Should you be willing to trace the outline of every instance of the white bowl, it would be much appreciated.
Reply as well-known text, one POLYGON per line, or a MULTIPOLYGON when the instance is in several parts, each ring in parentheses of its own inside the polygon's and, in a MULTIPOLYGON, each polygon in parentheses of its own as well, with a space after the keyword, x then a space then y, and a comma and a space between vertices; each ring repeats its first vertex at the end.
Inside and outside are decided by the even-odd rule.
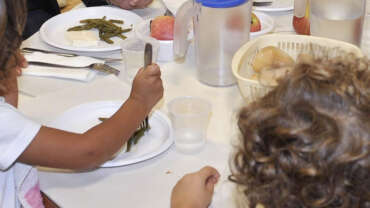
MULTIPOLYGON (((173 40, 158 40, 159 42, 159 47, 157 59, 158 61, 165 62, 174 60, 173 49, 173 40)), ((134 29, 136 36, 140 38, 151 37, 150 34, 150 23, 151 19, 142 21, 134 26, 134 29)))

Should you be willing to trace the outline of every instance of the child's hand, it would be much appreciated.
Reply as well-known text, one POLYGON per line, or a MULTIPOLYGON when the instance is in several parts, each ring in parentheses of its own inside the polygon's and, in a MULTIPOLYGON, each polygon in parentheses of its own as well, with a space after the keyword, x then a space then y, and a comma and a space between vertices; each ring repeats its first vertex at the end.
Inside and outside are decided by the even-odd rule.
POLYGON ((215 168, 207 166, 203 168, 199 171, 194 173, 185 175, 175 186, 173 189, 171 199, 171 208, 207 208, 211 202, 212 197, 214 189, 214 186, 217 182, 220 176, 218 172, 215 168))
POLYGON ((140 102, 144 105, 146 109, 145 109, 148 114, 155 104, 162 98, 163 94, 163 88, 162 81, 160 77, 161 73, 159 66, 155 64, 152 64, 145 69, 141 68, 138 72, 136 76, 133 81, 131 93, 130 98, 140 102))
POLYGON ((110 0, 110 3, 119 7, 123 9, 134 9, 143 8, 149 5, 153 0, 110 0))

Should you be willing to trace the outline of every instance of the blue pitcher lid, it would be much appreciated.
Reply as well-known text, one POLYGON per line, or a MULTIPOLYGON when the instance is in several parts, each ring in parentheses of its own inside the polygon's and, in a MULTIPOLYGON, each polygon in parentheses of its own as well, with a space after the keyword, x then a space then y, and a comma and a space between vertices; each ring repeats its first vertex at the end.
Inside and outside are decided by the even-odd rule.
POLYGON ((250 1, 248 0, 196 0, 196 2, 200 3, 204 6, 214 8, 226 8, 235 7, 245 3, 246 2, 250 1))

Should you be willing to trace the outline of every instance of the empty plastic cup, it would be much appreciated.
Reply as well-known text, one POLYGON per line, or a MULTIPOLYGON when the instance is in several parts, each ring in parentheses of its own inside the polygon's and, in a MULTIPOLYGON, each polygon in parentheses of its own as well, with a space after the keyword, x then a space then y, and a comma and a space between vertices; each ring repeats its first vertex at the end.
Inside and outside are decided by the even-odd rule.
POLYGON ((169 102, 168 107, 171 119, 173 124, 174 132, 175 145, 177 150, 184 153, 193 153, 201 150, 206 143, 207 129, 211 113, 211 104, 207 101, 201 98, 195 97, 178 97, 169 102))
POLYGON ((133 36, 134 37, 130 37, 123 41, 121 45, 122 55, 123 64, 125 73, 121 73, 119 79, 120 77, 121 80, 124 75, 130 83, 131 82, 140 68, 144 67, 144 54, 145 44, 147 43, 151 43, 152 45, 153 53, 152 62, 156 62, 157 58, 158 50, 159 46, 159 42, 153 38, 149 38, 144 39, 133 36))

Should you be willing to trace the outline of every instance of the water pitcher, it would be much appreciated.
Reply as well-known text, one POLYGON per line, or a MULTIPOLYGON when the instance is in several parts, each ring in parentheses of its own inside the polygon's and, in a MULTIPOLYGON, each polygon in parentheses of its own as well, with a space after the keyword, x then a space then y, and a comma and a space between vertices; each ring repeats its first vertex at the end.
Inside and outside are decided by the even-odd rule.
POLYGON ((241 46, 249 40, 252 0, 189 0, 181 6, 176 15, 174 38, 174 54, 176 58, 181 58, 185 56, 188 47, 187 34, 189 22, 193 21, 194 38, 196 62, 198 78, 201 82, 213 86, 227 86, 235 84, 236 81, 232 74, 231 65, 231 61, 234 54, 241 46))

